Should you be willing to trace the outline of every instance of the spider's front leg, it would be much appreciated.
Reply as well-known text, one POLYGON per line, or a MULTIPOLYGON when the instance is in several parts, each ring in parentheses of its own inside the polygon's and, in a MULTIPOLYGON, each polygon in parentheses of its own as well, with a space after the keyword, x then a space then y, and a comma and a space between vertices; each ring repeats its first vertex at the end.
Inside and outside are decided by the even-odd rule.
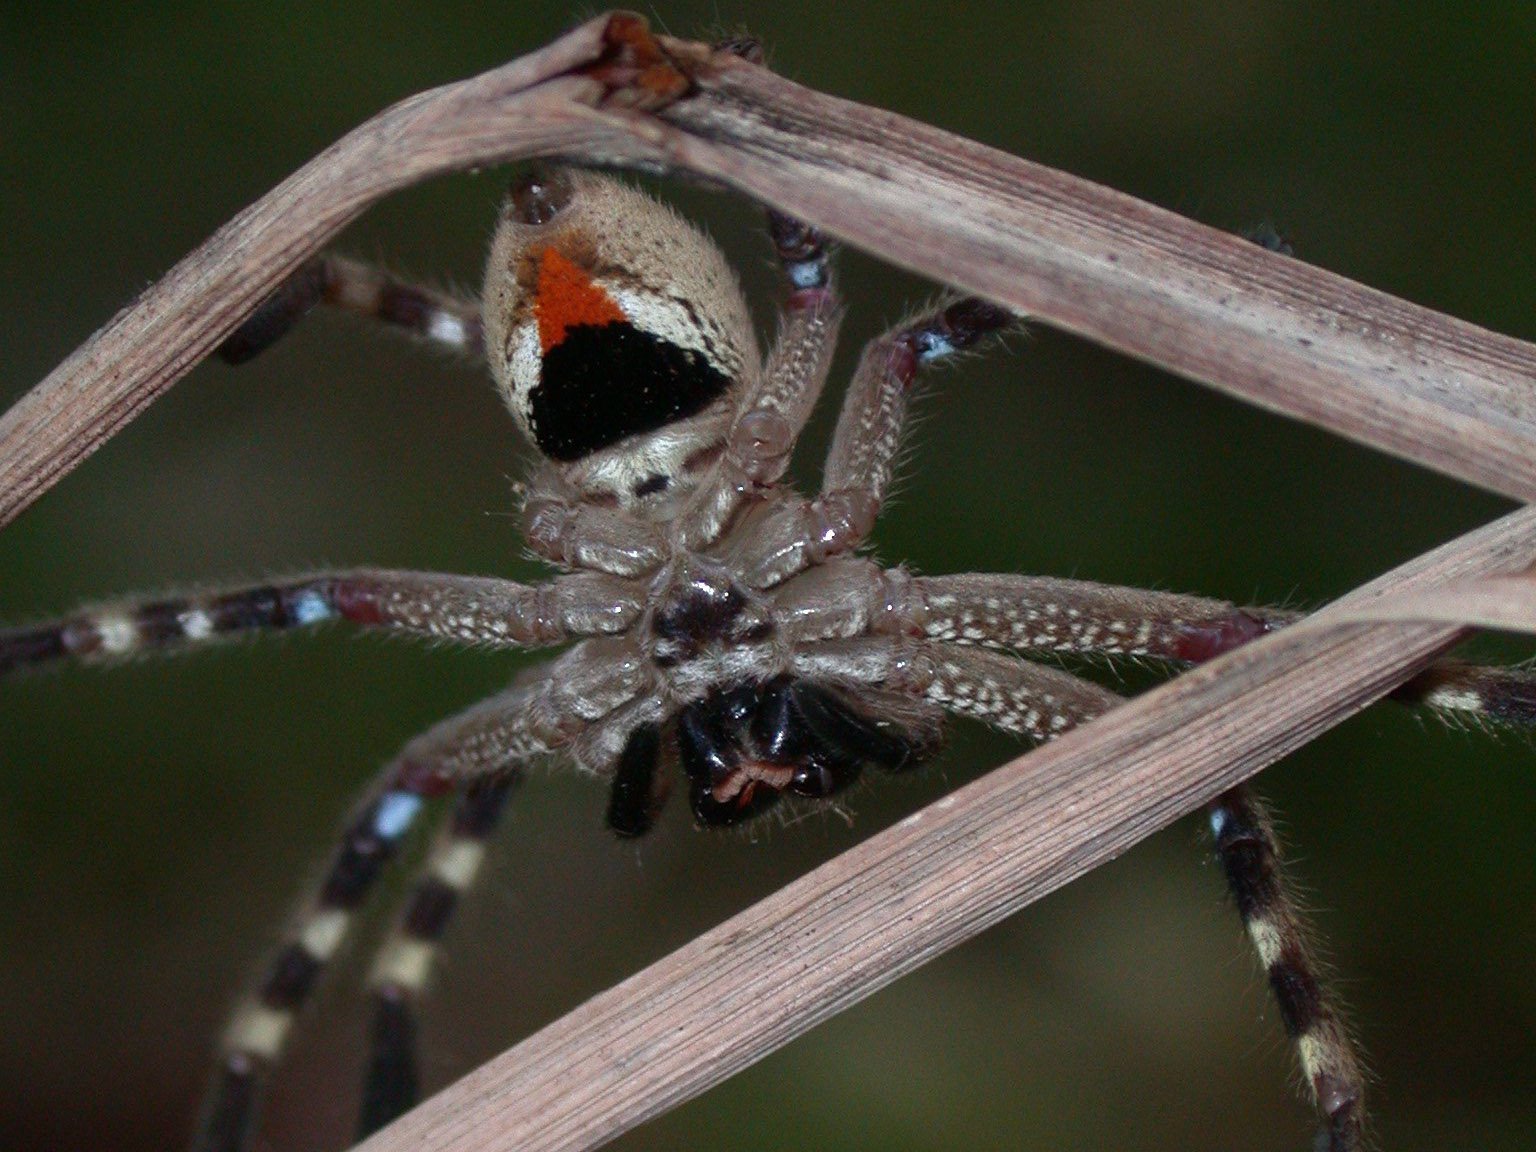
POLYGON ((252 1134, 262 1086, 284 1049, 294 1021, 325 968, 344 943, 358 909, 432 797, 460 790, 458 809, 427 860, 424 874, 373 972, 375 1013, 361 1124, 366 1132, 408 1109, 415 1098, 415 1005, 429 977, 436 946, 458 899, 478 873, 485 840, 522 768, 530 759, 564 747, 643 691, 647 674, 631 641, 607 636, 585 642, 504 692, 437 726, 411 742, 381 774, 348 823, 331 864, 303 904, 290 933, 255 986, 240 1003, 224 1033, 214 1086, 193 1146, 195 1152, 243 1152, 252 1134))
POLYGON ((883 635, 801 644, 792 657, 793 672, 814 682, 851 683, 897 692, 949 711, 974 718, 1035 741, 1048 740, 1116 706, 1121 698, 1107 689, 1059 669, 983 649, 928 641, 907 635, 883 635))
MULTIPOLYGON (((922 635, 944 647, 1147 657, 1185 664, 1201 662, 1229 651, 1297 618, 1282 610, 1244 609, 1223 601, 1046 577, 966 574, 904 579, 891 626, 922 635)), ((1207 815, 1231 895, 1268 979, 1288 1036, 1294 1045, 1312 1101, 1325 1122, 1317 1144, 1330 1152, 1353 1152, 1362 1142, 1364 1081, 1343 1014, 1320 975, 1306 922, 1285 881, 1278 842, 1265 807, 1249 788, 1239 786, 1209 804, 1207 815)))
MULTIPOLYGON (((797 670, 809 675, 850 679, 908 692, 934 704, 1036 740, 1050 739, 1115 705, 1118 697, 1091 682, 990 649, 1150 657, 1189 663, 1214 657, 1294 618, 1289 612, 1241 609, 1222 601, 1040 577, 977 574, 916 578, 850 557, 805 573, 786 587, 776 600, 780 620, 803 644, 797 670)), ((1296 1047, 1310 1093, 1326 1124, 1318 1145, 1332 1152, 1351 1152, 1360 1145, 1363 1116, 1363 1077, 1342 1015, 1320 978, 1303 918, 1285 885, 1277 842, 1263 805, 1244 787, 1214 800, 1207 812, 1231 893, 1270 983, 1288 1034, 1296 1047)))

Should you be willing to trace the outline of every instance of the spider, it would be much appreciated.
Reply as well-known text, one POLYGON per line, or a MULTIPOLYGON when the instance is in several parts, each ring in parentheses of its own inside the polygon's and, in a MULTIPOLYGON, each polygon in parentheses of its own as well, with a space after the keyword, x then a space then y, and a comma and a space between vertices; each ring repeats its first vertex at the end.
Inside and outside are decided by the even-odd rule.
MULTIPOLYGON (((427 290, 334 255, 311 261, 224 344, 221 355, 236 364, 262 352, 317 302, 334 304, 483 358, 537 458, 521 495, 527 545, 559 573, 544 583, 366 568, 85 610, 59 622, 0 631, 0 673, 63 659, 100 660, 336 621, 478 647, 565 647, 502 691, 410 741, 358 802, 327 870, 225 1031, 210 1099, 193 1147, 203 1152, 235 1152, 250 1144, 261 1087, 282 1054, 296 1016, 391 857, 437 796, 454 795, 454 806, 369 977, 375 1016, 358 1130, 366 1135, 410 1107, 417 1095, 416 1017, 443 932, 482 864, 484 845, 528 763, 551 754, 610 782, 606 823, 621 838, 645 834, 676 779, 701 826, 749 822, 785 799, 836 797, 866 770, 905 772, 936 750, 946 715, 966 716, 1034 741, 1046 740, 1115 706, 1111 690, 1023 655, 1066 653, 1191 664, 1287 624, 1293 613, 1071 580, 1003 574, 918 576, 861 554, 888 492, 910 393, 919 372, 1015 325, 1016 317, 978 298, 951 298, 902 322, 866 346, 848 389, 817 495, 805 499, 782 481, 792 449, 825 383, 841 314, 822 235, 772 210, 768 227, 788 293, 779 333, 764 357, 735 277, 716 246, 671 210, 629 185, 590 171, 559 167, 518 179, 501 213, 480 302, 427 290)), ((1278 853, 1265 811, 1242 789, 1209 807, 1216 849, 1273 989, 1333 1150, 1358 1147, 1363 1116, 1361 1076, 1338 1013, 1317 974, 1278 869, 1278 853)), ((1528 681, 1518 674, 1443 663, 1404 689, 1404 697, 1446 710, 1525 720, 1533 709, 1528 681)))

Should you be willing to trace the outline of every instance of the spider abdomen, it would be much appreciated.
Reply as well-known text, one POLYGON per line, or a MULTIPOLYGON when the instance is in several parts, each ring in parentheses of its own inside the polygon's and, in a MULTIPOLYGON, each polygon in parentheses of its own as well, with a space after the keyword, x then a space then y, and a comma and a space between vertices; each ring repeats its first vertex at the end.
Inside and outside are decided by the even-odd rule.
POLYGON ((743 386, 761 363, 751 320, 734 274, 719 250, 701 231, 640 191, 590 172, 556 170, 527 175, 515 183, 502 214, 489 259, 484 294, 485 349, 490 370, 515 418, 542 455, 583 498, 605 500, 659 519, 670 515, 674 491, 700 482, 700 457, 712 459, 723 448, 743 386))

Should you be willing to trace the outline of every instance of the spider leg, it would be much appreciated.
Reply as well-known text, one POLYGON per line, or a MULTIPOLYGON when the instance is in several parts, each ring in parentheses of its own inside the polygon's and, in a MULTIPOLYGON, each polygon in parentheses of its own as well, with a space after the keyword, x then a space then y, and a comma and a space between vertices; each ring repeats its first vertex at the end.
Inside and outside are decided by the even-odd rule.
POLYGON ((794 446, 825 384, 842 314, 830 276, 826 240, 817 229, 771 209, 767 221, 778 261, 791 289, 780 331, 763 369, 732 424, 722 455, 679 519, 680 537, 690 547, 703 547, 718 539, 745 498, 778 482, 787 467, 794 446))
POLYGON ((1360 1147, 1364 1120, 1364 1081, 1349 1031, 1326 986, 1322 983, 1305 923, 1284 879, 1280 851, 1267 810, 1246 786, 1225 793, 1207 807, 1208 819, 1233 900, 1264 969, 1288 1036, 1295 1046, 1308 1090, 1325 1123, 1316 1145, 1328 1152, 1351 1152, 1360 1147))
MULTIPOLYGON (((478 875, 484 859, 486 841, 493 832, 510 791, 521 781, 518 773, 504 772, 473 779, 460 794, 455 812, 428 855, 421 876, 373 966, 368 982, 375 1009, 356 1137, 361 1140, 415 1106, 418 1096, 417 1011, 432 973, 441 940, 460 901, 478 875)), ((576 764, 594 768, 612 763, 614 775, 607 823, 619 837, 635 837, 647 831, 665 795, 656 791, 660 744, 659 706, 651 699, 641 699, 620 707, 583 730, 567 751, 576 764)))
POLYGON ((1050 577, 973 573, 956 575, 908 578, 897 614, 908 627, 934 640, 1028 652, 1068 652, 1117 656, 1141 656, 1190 663, 1207 660, 1299 618, 1299 614, 1275 609, 1243 609, 1227 601, 1050 577))
POLYGON ((952 712, 978 719, 1010 732, 1036 740, 1048 740, 1120 703, 1117 694, 1065 671, 985 649, 929 641, 906 636, 875 636, 807 644, 796 650, 791 663, 794 673, 814 681, 875 685, 912 696, 952 712))
POLYGON ((259 981, 238 1006, 224 1034, 212 1091, 193 1145, 194 1152, 242 1152, 248 1145, 264 1080, 281 1055, 295 1019, 326 966, 343 944, 356 912, 420 814, 426 799, 460 787, 471 790, 459 810, 466 822, 452 826, 465 830, 461 842, 495 814, 505 793, 486 781, 508 781, 527 760, 569 744, 585 727, 632 699, 644 688, 645 676, 631 644, 616 637, 584 642, 497 695, 440 724, 410 742, 377 779, 347 825, 329 869, 303 903, 296 924, 259 981))
POLYGON ((788 501, 763 528, 746 569, 748 583, 755 587, 769 587, 806 568, 851 551, 869 537, 890 484, 912 387, 920 368, 975 345, 980 339, 1015 322, 1013 314, 976 297, 964 297, 898 325, 866 346, 843 405, 824 471, 821 493, 811 501, 788 501))
POLYGON ((360 1141, 413 1107, 418 1097, 416 1006, 424 990, 440 942, 459 901, 473 883, 483 863, 486 842, 493 833, 507 799, 522 777, 512 770, 472 780, 460 793, 453 815, 438 837, 389 939, 380 952, 368 983, 375 1008, 356 1136, 360 1141))
MULTIPOLYGON (((845 563, 806 574, 795 585, 815 577, 844 586, 840 597, 810 585, 780 608, 781 613, 813 596, 821 607, 820 628, 835 622, 862 631, 873 627, 918 632, 932 639, 1026 652, 1049 651, 1097 655, 1146 657, 1185 664, 1205 662, 1301 618, 1301 612, 1265 607, 1241 607, 1221 600, 1057 578, 999 574, 911 577, 870 564, 859 571, 845 563)), ((1391 693, 1400 704, 1425 707, 1441 716, 1536 728, 1536 673, 1526 667, 1476 665, 1448 658, 1436 662, 1391 693)))
POLYGON ((306 262, 218 347, 217 355, 231 365, 247 362, 284 337, 293 326, 317 304, 324 303, 394 326, 437 345, 483 357, 483 334, 479 302, 401 280, 375 266, 327 253, 306 262))
MULTIPOLYGON (((1278 848, 1264 806, 1247 788, 1235 788, 1211 804, 1207 810, 1230 889, 1271 984, 1287 1031, 1294 1044, 1314 1103, 1326 1121, 1319 1145, 1331 1152, 1352 1152, 1360 1145, 1364 1087, 1353 1045, 1341 1014, 1320 977, 1302 916, 1284 884, 1278 848)), ((966 643, 888 635, 808 644, 795 669, 805 675, 873 683, 907 692, 946 709, 1036 740, 1050 739, 1114 706, 1120 699, 1112 692, 1067 673, 980 647, 974 636, 966 643)), ((1181 613, 1198 621, 1198 609, 1217 609, 1221 602, 1179 597, 1181 613)), ((991 578, 956 577, 970 587, 984 586, 991 578)), ((1126 590, 1089 586, 1119 596, 1126 590)), ((1208 611, 1206 621, 1220 618, 1220 611, 1208 611)))
POLYGON ((598 573, 574 573, 540 585, 525 585, 506 580, 431 573, 366 569, 309 575, 286 581, 93 608, 55 622, 0 630, 0 675, 22 668, 68 659, 92 662, 185 648, 248 633, 280 631, 337 621, 457 643, 498 647, 546 646, 584 635, 623 631, 637 618, 643 606, 643 592, 620 580, 598 573))

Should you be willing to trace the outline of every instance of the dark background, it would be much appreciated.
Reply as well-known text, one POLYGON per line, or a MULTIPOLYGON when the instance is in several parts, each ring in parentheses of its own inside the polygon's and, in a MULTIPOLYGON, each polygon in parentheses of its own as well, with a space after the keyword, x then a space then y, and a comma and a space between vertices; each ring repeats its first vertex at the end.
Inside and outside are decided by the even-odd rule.
MULTIPOLYGON (((1533 338, 1536 13, 1529 5, 1263 3, 1102 3, 973 4, 960 24, 921 4, 671 4, 653 18, 680 35, 750 28, 790 77, 926 120, 1234 230, 1272 220, 1312 262, 1493 329, 1533 338)), ((223 1012, 331 838, 353 792, 410 734, 505 683, 519 660, 356 639, 338 631, 109 670, 69 670, 5 683, 0 699, 0 1138, 5 1149, 167 1149, 183 1141, 223 1012)), ((617 1147, 1302 1149, 1310 1127, 1277 1020, 1192 820, 869 1000, 710 1095, 625 1138, 617 1147)), ((83 6, 0 9, 0 394, 17 396, 216 226, 322 147, 394 98, 481 70, 547 41, 574 17, 566 3, 416 4, 83 6)), ((936 380, 878 551, 923 571, 1006 570, 1062 574, 1252 600, 1316 604, 1505 509, 1504 502, 1039 329, 936 380)), ((522 451, 487 382, 463 366, 326 316, 247 370, 201 367, 0 538, 0 616, 18 623, 108 596, 360 562, 531 577, 508 509, 522 451)), ((1264 775, 1370 1059, 1377 1134, 1390 1149, 1531 1148, 1535 1122, 1536 756, 1527 737, 1456 732, 1385 707, 1370 712, 1264 775)), ((618 844, 601 829, 604 789, 568 773, 536 773, 516 802, 492 872, 455 931, 426 1036, 430 1080, 437 1086, 822 860, 1011 754, 1011 742, 957 724, 951 749, 929 773, 858 792, 848 810, 737 836, 696 833, 679 803, 642 845, 618 844)), ((415 274, 474 286, 505 173, 442 180, 383 203, 343 237, 342 248, 415 274)), ((355 959, 309 1019, 276 1090, 263 1148, 325 1150, 345 1143, 362 1028, 355 959)), ((859 344, 933 289, 849 252, 841 264, 851 309, 840 379, 859 344)), ((766 250, 755 210, 726 196, 682 192, 742 266, 768 325, 766 250)), ((804 445, 811 472, 827 430, 824 417, 804 445)))

